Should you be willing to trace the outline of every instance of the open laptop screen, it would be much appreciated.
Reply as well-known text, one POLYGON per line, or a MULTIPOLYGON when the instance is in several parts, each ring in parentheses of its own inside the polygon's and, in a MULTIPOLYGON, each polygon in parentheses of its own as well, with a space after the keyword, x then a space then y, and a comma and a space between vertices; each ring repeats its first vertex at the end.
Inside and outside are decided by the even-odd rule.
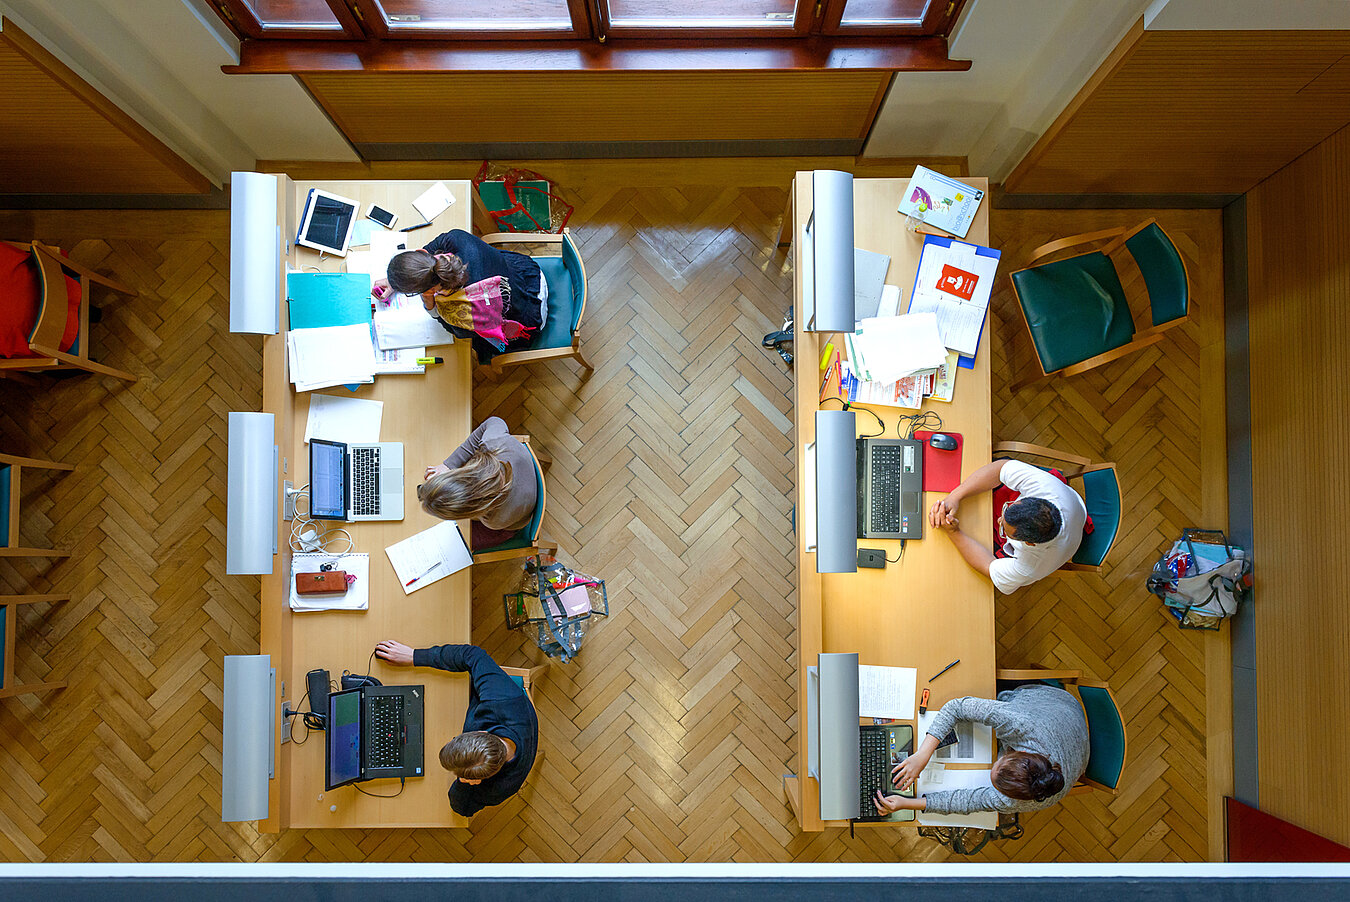
POLYGON ((330 693, 328 700, 326 782, 327 790, 359 780, 361 775, 361 689, 330 693))
POLYGON ((346 445, 313 438, 310 443, 310 517, 318 519, 346 519, 345 483, 346 445))

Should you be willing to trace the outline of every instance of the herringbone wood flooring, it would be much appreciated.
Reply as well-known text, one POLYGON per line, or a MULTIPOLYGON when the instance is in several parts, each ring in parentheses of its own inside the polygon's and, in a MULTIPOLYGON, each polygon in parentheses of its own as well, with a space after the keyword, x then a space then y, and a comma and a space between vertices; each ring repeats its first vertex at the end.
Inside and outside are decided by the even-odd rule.
MULTIPOLYGON (((78 463, 65 479, 34 485, 25 500, 25 537, 74 547, 75 555, 50 567, 38 561, 0 562, 0 592, 72 592, 66 606, 24 610, 19 675, 69 679, 65 692, 0 702, 0 859, 13 860, 819 861, 944 859, 943 849, 902 829, 800 835, 779 790, 795 731, 788 376, 778 358, 758 346, 787 308, 791 276, 772 246, 785 191, 680 185, 662 189, 586 188, 572 220, 592 280, 584 346, 597 371, 584 383, 568 361, 478 379, 475 418, 497 413, 553 453, 546 527, 577 567, 607 579, 613 611, 572 664, 556 665, 535 692, 547 758, 520 796, 478 816, 470 830, 290 831, 274 837, 219 822, 221 656, 258 650, 257 580, 223 576, 225 413, 259 406, 260 342, 226 332, 227 227, 218 214, 49 214, 20 237, 41 237, 141 288, 142 297, 110 307, 101 328, 108 362, 143 374, 134 386, 80 376, 36 391, 0 381, 0 448, 78 463)), ((1141 585, 1148 562, 1180 527, 1204 520, 1197 383, 1212 378, 1203 349, 1221 340, 1217 217, 1176 212, 1163 218, 1181 239, 1209 317, 1172 333, 1163 345, 1068 384, 1007 395, 1009 297, 995 298, 995 438, 1045 442, 1120 463, 1130 517, 1105 575, 1047 582, 999 601, 1000 663, 1071 663, 1111 682, 1127 712, 1132 750, 1124 790, 1114 801, 1082 796, 1026 820, 1026 837, 985 851, 988 860, 1202 859, 1207 855, 1206 706, 1202 642, 1167 623, 1141 585)), ((508 665, 532 658, 529 638, 504 630, 500 594, 516 580, 516 565, 494 564, 474 573, 474 639, 508 665)), ((991 220, 1008 269, 1042 240, 1130 218, 1121 214, 996 212, 991 220)))

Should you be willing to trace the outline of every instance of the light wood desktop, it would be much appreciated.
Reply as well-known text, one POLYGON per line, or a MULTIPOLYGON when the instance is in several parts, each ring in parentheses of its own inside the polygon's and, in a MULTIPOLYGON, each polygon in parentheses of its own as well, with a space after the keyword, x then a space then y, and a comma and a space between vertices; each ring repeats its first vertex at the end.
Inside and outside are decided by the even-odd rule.
MULTIPOLYGON (((389 637, 413 646, 470 642, 470 578, 468 568, 406 596, 383 549, 440 522, 422 511, 415 495, 425 467, 443 461, 470 433, 472 379, 468 342, 429 349, 428 354, 445 358, 443 364, 427 366, 425 375, 381 375, 352 394, 340 386, 323 393, 384 401, 380 440, 403 442, 405 458, 404 520, 343 524, 355 541, 356 551, 370 555, 369 611, 294 613, 289 610, 290 521, 279 523, 278 552, 272 574, 263 577, 261 651, 272 656, 282 699, 297 707, 306 690, 305 673, 323 667, 337 681, 344 670, 364 674, 376 642, 389 637)), ((304 743, 279 743, 267 821, 260 828, 464 826, 468 822, 451 811, 446 795, 451 776, 438 765, 439 748, 461 730, 468 699, 468 676, 423 668, 396 668, 376 658, 368 671, 386 685, 425 685, 424 777, 410 778, 397 798, 378 799, 347 786, 325 793, 325 734, 312 731, 304 743)), ((264 339, 264 411, 276 414, 276 433, 284 470, 280 478, 300 487, 308 482, 308 450, 304 437, 311 393, 296 393, 289 381, 285 352, 286 304, 282 305, 282 332, 264 339)), ((396 227, 424 221, 410 203, 434 181, 336 181, 296 183, 281 177, 283 235, 292 237, 309 188, 317 187, 360 201, 362 217, 372 201, 400 216, 396 227)), ((409 249, 418 247, 450 228, 470 229, 470 183, 446 182, 457 201, 427 228, 407 233, 409 249)), ((291 244, 287 261, 291 267, 342 271, 344 260, 291 244)), ((397 779, 360 784, 371 793, 389 796, 400 789, 397 779)), ((295 737, 305 736, 304 723, 293 723, 295 737)))
MULTIPOLYGON (((860 664, 918 668, 918 692, 944 667, 958 658, 962 662, 931 685, 930 709, 952 698, 968 695, 992 697, 995 687, 993 584, 966 564, 950 541, 925 522, 925 538, 907 543, 902 561, 852 574, 817 574, 815 552, 805 552, 798 535, 798 707, 797 766, 804 770, 807 754, 806 667, 814 666, 820 653, 858 652, 860 664)), ((885 283, 902 287, 902 313, 914 283, 924 235, 908 231, 898 210, 908 179, 855 179, 854 186, 855 246, 892 257, 885 283)), ((942 416, 943 430, 963 435, 962 478, 991 459, 991 400, 988 325, 987 319, 973 369, 960 369, 952 403, 928 400, 922 407, 942 416)), ((802 287, 798 277, 794 281, 795 348, 794 352, 795 436, 797 451, 796 511, 803 511, 804 447, 814 440, 814 412, 819 409, 820 359, 827 342, 841 350, 840 336, 802 332, 802 287)), ((803 831, 818 831, 837 824, 820 820, 818 781, 804 774, 786 779, 785 790, 803 831)), ((813 208, 811 172, 798 172, 790 192, 794 273, 802 273, 802 229, 813 208)), ((988 545, 992 540, 992 510, 989 492, 963 501, 959 513, 963 528, 988 545)), ((975 243, 988 245, 988 198, 984 199, 967 238, 975 243)), ((896 416, 917 411, 869 405, 885 421, 886 437, 896 438, 896 416)), ((901 553, 899 540, 864 539, 858 545, 883 549, 891 560, 901 553)), ((876 433, 876 421, 864 412, 857 413, 858 435, 876 433)), ((927 510, 942 493, 925 493, 923 511, 927 510)), ((987 190, 987 179, 965 178, 966 183, 987 190)), ((837 401, 823 407, 838 410, 837 401)))

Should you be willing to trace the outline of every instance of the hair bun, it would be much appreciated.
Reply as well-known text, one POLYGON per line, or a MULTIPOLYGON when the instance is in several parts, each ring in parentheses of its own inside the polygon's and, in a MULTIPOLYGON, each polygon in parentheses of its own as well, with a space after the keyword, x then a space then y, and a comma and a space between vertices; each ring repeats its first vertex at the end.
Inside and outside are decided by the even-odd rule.
POLYGON ((1034 800, 1038 802, 1043 801, 1060 792, 1064 787, 1064 780, 1058 764, 1051 762, 1051 770, 1042 771, 1034 776, 1031 781, 1031 787, 1033 794, 1034 800))

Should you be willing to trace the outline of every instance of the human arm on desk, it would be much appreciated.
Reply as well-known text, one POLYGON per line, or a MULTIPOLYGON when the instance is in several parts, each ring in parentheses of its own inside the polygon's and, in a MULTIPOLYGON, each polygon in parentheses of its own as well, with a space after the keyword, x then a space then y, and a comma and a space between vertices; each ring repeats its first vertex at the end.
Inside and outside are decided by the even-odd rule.
POLYGON ((384 661, 399 666, 409 666, 413 664, 414 652, 412 648, 394 640, 383 640, 376 645, 375 654, 384 661))
POLYGON ((943 499, 939 499, 930 509, 929 520, 932 526, 942 528, 942 520, 954 517, 961 501, 966 497, 984 491, 991 491, 1001 484, 1001 476, 1006 460, 995 460, 974 471, 943 499))
POLYGON ((912 798, 896 795, 883 795, 879 789, 875 796, 874 801, 879 812, 893 812, 905 809, 920 811, 926 810, 926 802, 924 797, 912 798))
POLYGON ((510 435, 509 430, 504 421, 498 417, 489 417, 474 430, 472 434, 443 462, 446 467, 453 469, 464 465, 476 451, 482 447, 484 440, 499 435, 510 435))
POLYGON ((412 663, 416 666, 428 666, 452 672, 469 672, 474 692, 479 699, 502 698, 511 698, 522 694, 522 690, 483 649, 471 644, 450 644, 414 650, 412 663))
POLYGON ((935 504, 929 518, 934 526, 947 535, 962 557, 970 567, 988 578, 991 564, 995 561, 993 553, 979 541, 961 531, 958 518, 949 514, 939 513, 939 507, 946 501, 940 501, 935 504))
POLYGON ((902 790, 908 789, 927 765, 939 744, 939 738, 928 734, 914 753, 892 769, 892 780, 902 790))

